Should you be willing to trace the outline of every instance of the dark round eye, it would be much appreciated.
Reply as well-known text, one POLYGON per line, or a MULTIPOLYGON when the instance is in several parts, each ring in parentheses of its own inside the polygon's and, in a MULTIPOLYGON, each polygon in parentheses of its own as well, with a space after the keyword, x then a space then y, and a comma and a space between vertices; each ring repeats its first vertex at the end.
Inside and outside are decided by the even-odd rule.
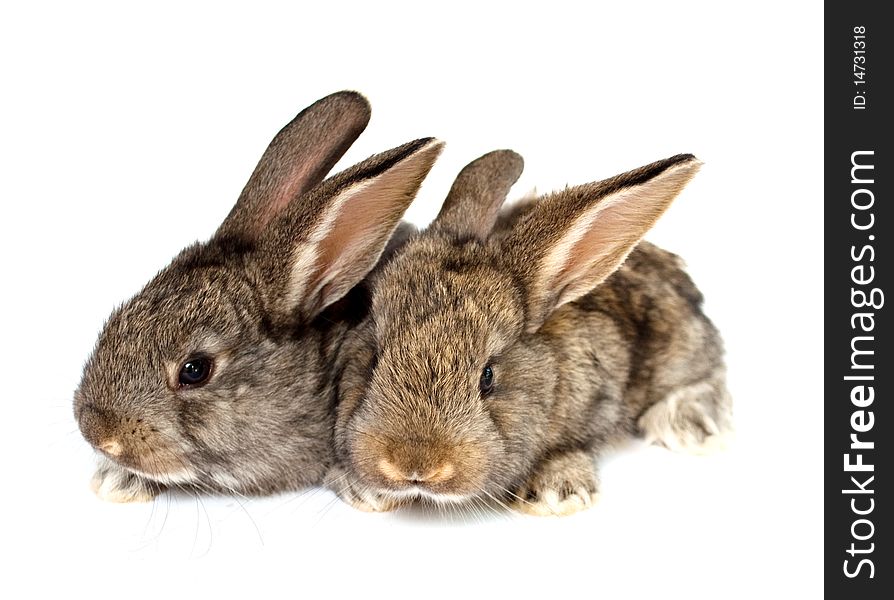
POLYGON ((482 394, 488 394, 492 391, 493 387, 494 374, 493 369, 490 365, 486 365, 482 371, 480 379, 480 390, 482 394))
POLYGON ((181 368, 178 381, 181 386, 198 386, 206 383, 211 373, 213 364, 211 359, 206 357, 193 357, 186 361, 181 368))

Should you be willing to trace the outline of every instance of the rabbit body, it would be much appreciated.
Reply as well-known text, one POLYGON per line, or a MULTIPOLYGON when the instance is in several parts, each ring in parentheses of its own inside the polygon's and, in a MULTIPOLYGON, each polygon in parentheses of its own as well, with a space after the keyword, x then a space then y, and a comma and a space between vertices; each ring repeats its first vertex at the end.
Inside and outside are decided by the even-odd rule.
POLYGON ((520 172, 520 158, 505 152, 483 156, 460 175, 435 224, 408 242, 375 280, 370 315, 351 342, 340 387, 335 441, 339 464, 328 476, 329 485, 357 507, 384 511, 412 498, 451 503, 487 498, 536 514, 567 514, 591 505, 599 487, 593 458, 618 442, 637 435, 676 449, 701 449, 717 440, 731 426, 720 335, 702 311, 702 297, 676 256, 639 239, 699 166, 691 157, 677 157, 582 189, 562 191, 500 218, 496 234, 488 236, 508 187, 520 172), (626 205, 652 195, 659 197, 647 211, 637 206, 631 215, 626 205), (501 171, 510 173, 490 189, 481 184, 482 171, 492 178, 501 171))

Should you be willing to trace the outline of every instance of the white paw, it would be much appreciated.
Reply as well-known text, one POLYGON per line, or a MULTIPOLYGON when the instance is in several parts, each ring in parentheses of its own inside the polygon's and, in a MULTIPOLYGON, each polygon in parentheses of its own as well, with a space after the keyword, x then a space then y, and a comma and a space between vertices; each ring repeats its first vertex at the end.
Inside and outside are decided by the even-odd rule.
POLYGON ((593 506, 598 498, 598 481, 591 456, 583 450, 576 450, 557 454, 540 463, 530 476, 528 480, 515 494, 514 508, 520 512, 540 516, 563 516, 570 515, 593 506))
MULTIPOLYGON (((599 494, 582 487, 570 493, 562 493, 558 490, 551 489, 543 491, 534 498, 530 499, 521 499, 515 502, 514 507, 517 511, 536 516, 567 516, 592 507, 599 500, 599 494)), ((529 498, 532 494, 527 494, 529 498)))
POLYGON ((647 442, 661 445, 673 451, 699 455, 711 454, 727 449, 733 436, 729 411, 730 402, 725 389, 707 381, 676 390, 650 408, 640 417, 638 424, 647 442))
POLYGON ((342 495, 340 497, 354 508, 366 512, 389 512, 399 507, 400 503, 393 499, 387 498, 379 494, 372 493, 365 490, 358 494, 342 495))
POLYGON ((338 495, 340 499, 356 509, 366 512, 387 512, 395 509, 401 504, 398 500, 387 497, 372 490, 358 481, 344 469, 334 467, 327 475, 325 485, 338 495))
POLYGON ((687 440, 678 450, 689 454, 701 456, 707 456, 727 451, 733 445, 735 438, 735 433, 732 429, 710 435, 700 440, 694 439, 687 440))
POLYGON ((117 503, 150 502, 155 498, 155 492, 149 489, 140 478, 117 467, 100 467, 96 472, 91 480, 91 488, 98 497, 105 501, 117 503))

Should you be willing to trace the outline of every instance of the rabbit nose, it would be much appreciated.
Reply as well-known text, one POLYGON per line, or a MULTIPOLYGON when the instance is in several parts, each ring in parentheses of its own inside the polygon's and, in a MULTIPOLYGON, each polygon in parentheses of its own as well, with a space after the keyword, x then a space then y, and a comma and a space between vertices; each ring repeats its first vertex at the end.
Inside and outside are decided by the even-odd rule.
POLYGON ((379 461, 378 466, 381 473, 388 479, 396 482, 421 483, 436 483, 445 481, 452 477, 455 472, 455 468, 452 463, 446 462, 427 468, 402 468, 389 460, 384 458, 379 461))
POLYGON ((99 449, 113 457, 117 457, 122 454, 123 450, 121 443, 113 439, 109 439, 99 444, 99 449))
MULTIPOLYGON (((104 445, 115 441, 115 433, 117 422, 115 415, 111 412, 105 409, 100 408, 91 403, 87 403, 83 407, 78 417, 78 421, 79 427, 86 440, 99 449, 103 449, 104 445)), ((120 452, 120 442, 119 444, 119 454, 120 452)))

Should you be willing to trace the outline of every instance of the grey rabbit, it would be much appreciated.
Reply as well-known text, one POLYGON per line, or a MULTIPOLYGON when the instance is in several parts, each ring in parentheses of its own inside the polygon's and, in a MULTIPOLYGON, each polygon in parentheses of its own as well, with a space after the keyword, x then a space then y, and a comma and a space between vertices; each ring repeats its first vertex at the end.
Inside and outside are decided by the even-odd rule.
POLYGON ((74 414, 84 437, 101 455, 93 486, 99 497, 114 501, 147 501, 166 488, 241 494, 267 494, 317 484, 330 467, 336 383, 339 374, 332 367, 337 353, 369 306, 361 280, 373 269, 442 147, 431 138, 417 140, 372 157, 324 181, 324 177, 364 129, 371 113, 366 99, 354 92, 339 92, 315 102, 284 127, 271 142, 233 208, 210 240, 187 247, 137 294, 113 312, 103 328, 74 396, 74 414))
POLYGON ((674 449, 701 451, 719 443, 731 427, 731 400, 726 388, 722 344, 718 331, 702 311, 703 298, 677 256, 641 240, 702 165, 691 155, 677 155, 608 179, 533 198, 500 214, 500 206, 522 170, 522 158, 511 151, 495 151, 469 164, 457 177, 437 218, 427 230, 410 238, 381 271, 373 287, 370 313, 344 350, 335 440, 338 463, 327 476, 327 484, 348 502, 363 510, 388 510, 412 500, 451 503, 493 501, 538 515, 565 515, 593 505, 599 489, 595 460, 614 444, 639 436, 674 449))

